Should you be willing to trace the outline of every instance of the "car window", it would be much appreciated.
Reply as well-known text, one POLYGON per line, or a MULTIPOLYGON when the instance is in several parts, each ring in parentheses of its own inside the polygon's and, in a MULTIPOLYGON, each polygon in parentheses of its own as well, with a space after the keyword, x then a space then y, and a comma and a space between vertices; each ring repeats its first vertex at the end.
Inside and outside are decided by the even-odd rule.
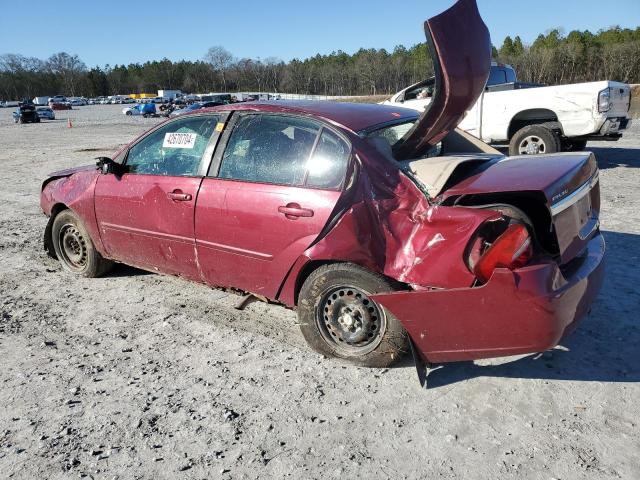
POLYGON ((511 68, 506 68, 505 70, 507 79, 507 83, 514 83, 517 81, 515 71, 511 68))
POLYGON ((499 67, 492 67, 490 71, 490 75, 486 85, 488 86, 498 85, 507 83, 505 71, 499 67))
POLYGON ((310 187, 328 189, 336 189, 341 186, 347 166, 350 154, 350 148, 342 139, 332 132, 324 128, 317 146, 307 164, 307 177, 305 185, 310 187))
POLYGON ((126 162, 129 173, 140 174, 174 176, 197 176, 201 158, 219 119, 218 114, 185 118, 168 123, 152 133, 136 144, 130 150, 126 162))
POLYGON ((224 152, 219 174, 219 178, 265 183, 289 185, 302 185, 304 181, 306 166, 320 129, 319 125, 312 121, 300 118, 277 115, 246 115, 239 118, 224 152))

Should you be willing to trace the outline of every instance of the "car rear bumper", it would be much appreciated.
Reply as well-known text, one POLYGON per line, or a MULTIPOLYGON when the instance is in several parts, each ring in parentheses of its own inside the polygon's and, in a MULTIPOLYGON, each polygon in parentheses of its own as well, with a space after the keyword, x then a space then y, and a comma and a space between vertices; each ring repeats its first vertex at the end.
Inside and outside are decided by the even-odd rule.
POLYGON ((460 361, 542 352, 557 345, 561 339, 573 331, 581 319, 588 313, 603 283, 605 243, 600 233, 589 242, 583 257, 569 269, 561 269, 553 262, 530 266, 512 272, 504 269, 497 270, 487 284, 478 288, 403 292, 375 295, 373 299, 388 309, 406 328, 423 360, 433 363, 460 361))

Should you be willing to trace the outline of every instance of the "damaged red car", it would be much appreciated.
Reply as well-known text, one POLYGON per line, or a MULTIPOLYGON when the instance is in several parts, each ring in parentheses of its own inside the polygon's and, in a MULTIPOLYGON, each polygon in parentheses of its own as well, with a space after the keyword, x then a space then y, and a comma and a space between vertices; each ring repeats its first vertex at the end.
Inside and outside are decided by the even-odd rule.
POLYGON ((588 311, 602 284, 605 246, 599 227, 600 200, 597 163, 590 152, 508 158, 455 127, 484 88, 491 65, 490 37, 473 0, 464 0, 424 24, 436 69, 436 92, 428 110, 423 113, 388 106, 321 102, 286 102, 235 104, 206 109, 163 122, 96 166, 55 173, 43 183, 40 206, 49 218, 44 237, 45 247, 69 272, 90 277, 104 274, 114 261, 215 286, 245 291, 297 309, 303 336, 316 351, 369 366, 388 366, 411 349, 419 364, 458 361, 544 351, 556 345, 588 311))

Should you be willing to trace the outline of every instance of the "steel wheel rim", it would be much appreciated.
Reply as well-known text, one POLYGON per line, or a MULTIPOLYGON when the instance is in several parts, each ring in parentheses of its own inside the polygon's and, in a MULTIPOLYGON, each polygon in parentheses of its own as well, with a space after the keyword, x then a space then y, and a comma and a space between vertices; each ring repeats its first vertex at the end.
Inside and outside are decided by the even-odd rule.
POLYGON ((537 136, 532 135, 527 137, 522 140, 519 146, 519 153, 522 155, 543 154, 546 153, 546 144, 541 138, 537 136))
POLYGON ((351 286, 332 287, 324 292, 321 297, 316 314, 316 320, 318 328, 323 338, 335 351, 344 356, 360 356, 368 354, 378 347, 386 330, 387 322, 384 310, 369 298, 367 292, 351 286))
POLYGON ((60 253, 65 263, 72 269, 76 271, 81 271, 86 267, 88 259, 88 251, 86 241, 76 226, 72 224, 64 224, 60 230, 59 235, 59 239, 60 253))

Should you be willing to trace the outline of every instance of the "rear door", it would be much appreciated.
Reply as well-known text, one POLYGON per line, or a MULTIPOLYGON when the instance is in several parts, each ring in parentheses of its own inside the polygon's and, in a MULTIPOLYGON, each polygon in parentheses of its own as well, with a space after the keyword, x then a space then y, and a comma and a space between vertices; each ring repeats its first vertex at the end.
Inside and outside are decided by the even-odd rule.
POLYGON ((198 257, 205 281, 213 285, 232 287, 274 298, 281 283, 296 259, 311 245, 327 222, 340 195, 351 149, 344 137, 329 128, 309 119, 295 116, 250 113, 237 116, 229 130, 225 149, 218 153, 209 176, 203 180, 198 199, 195 224, 195 231, 198 257))
POLYGON ((203 175, 201 162, 205 152, 211 153, 210 140, 218 122, 219 115, 188 116, 165 124, 142 139, 130 148, 125 159, 126 173, 119 176, 112 174, 99 176, 95 191, 95 208, 102 241, 110 256, 124 263, 170 274, 181 275, 194 280, 201 280, 195 256, 194 221, 195 201, 203 175))

